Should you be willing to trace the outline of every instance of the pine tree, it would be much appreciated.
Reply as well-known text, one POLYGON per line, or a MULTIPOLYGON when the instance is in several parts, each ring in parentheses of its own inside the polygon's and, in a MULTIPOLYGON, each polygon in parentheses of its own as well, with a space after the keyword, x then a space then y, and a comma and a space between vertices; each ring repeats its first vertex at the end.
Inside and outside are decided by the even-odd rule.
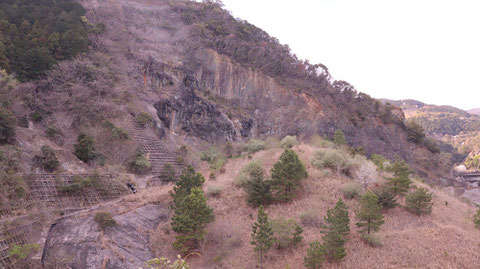
POLYGON ((197 187, 201 187, 205 181, 204 177, 200 173, 196 173, 192 166, 188 166, 187 168, 183 170, 178 181, 176 183, 171 194, 174 202, 174 207, 178 205, 183 199, 185 197, 190 194, 191 189, 197 187))
POLYGON ((79 134, 77 138, 77 142, 74 146, 75 151, 74 154, 76 157, 86 163, 87 163, 92 160, 94 160, 97 156, 95 149, 94 140, 92 136, 82 133, 80 134, 79 134))
POLYGON ((406 204, 407 210, 415 214, 420 215, 425 214, 429 214, 432 212, 433 202, 432 200, 433 194, 428 192, 426 189, 422 188, 418 188, 416 191, 411 193, 406 196, 406 204))
POLYGON ((377 196, 371 191, 367 191, 362 197, 360 201, 360 207, 359 211, 357 215, 358 222, 356 224, 359 229, 360 227, 360 232, 370 234, 371 231, 378 231, 380 227, 384 222, 383 217, 381 213, 382 206, 379 204, 377 196))
POLYGON ((247 202, 254 207, 256 207, 270 203, 272 199, 272 194, 270 188, 270 182, 264 180, 263 174, 263 170, 252 170, 250 173, 250 178, 245 185, 245 189, 247 193, 247 202))
POLYGON ((341 130, 337 129, 334 134, 333 139, 334 144, 336 144, 338 146, 346 145, 347 143, 344 134, 341 130))
POLYGON ((340 198, 333 209, 328 208, 325 218, 326 227, 327 231, 334 231, 341 235, 341 236, 345 238, 349 235, 350 231, 350 220, 348 212, 348 208, 341 198, 340 198))
POLYGON ((162 181, 167 182, 174 182, 176 179, 176 172, 174 168, 171 163, 166 163, 163 167, 162 174, 161 172, 161 177, 162 181))
POLYGON ((338 261, 345 257, 346 256, 345 247, 344 248, 345 241, 341 235, 337 232, 334 230, 329 230, 323 237, 323 243, 325 250, 325 254, 328 260, 331 261, 338 261))
POLYGON ((206 233, 205 229, 206 225, 214 220, 214 216, 213 211, 206 203, 207 200, 202 189, 197 187, 191 189, 190 195, 185 196, 175 209, 175 212, 171 222, 172 230, 178 234, 173 245, 175 249, 184 253, 198 248, 198 244, 204 237, 206 233))
POLYGON ((325 249, 320 243, 319 241, 314 241, 309 244, 309 248, 307 250, 307 254, 305 258, 304 256, 304 266, 310 269, 316 269, 321 268, 324 261, 325 249))
POLYGON ((271 171, 272 187, 277 191, 277 195, 276 199, 281 200, 287 201, 291 199, 292 192, 299 184, 300 180, 308 177, 308 174, 303 164, 300 160, 298 156, 294 151, 290 149, 286 149, 282 154, 279 161, 275 164, 271 171))
POLYGON ((377 196, 379 204, 382 205, 383 209, 391 209, 397 206, 397 201, 395 192, 389 187, 387 186, 382 186, 382 187, 374 191, 374 194, 377 196))
POLYGON ((395 194, 399 194, 401 195, 407 193, 410 186, 412 182, 409 177, 412 172, 411 171, 405 161, 397 157, 394 163, 390 166, 388 170, 394 173, 394 178, 387 178, 387 183, 395 194))
POLYGON ((264 256, 269 250, 272 246, 274 242, 273 236, 273 232, 268 216, 264 211, 263 206, 260 206, 258 210, 257 222, 254 223, 252 227, 252 235, 251 233, 252 239, 251 244, 255 246, 254 251, 259 255, 260 259, 260 269, 264 268, 263 267, 263 260, 264 256))

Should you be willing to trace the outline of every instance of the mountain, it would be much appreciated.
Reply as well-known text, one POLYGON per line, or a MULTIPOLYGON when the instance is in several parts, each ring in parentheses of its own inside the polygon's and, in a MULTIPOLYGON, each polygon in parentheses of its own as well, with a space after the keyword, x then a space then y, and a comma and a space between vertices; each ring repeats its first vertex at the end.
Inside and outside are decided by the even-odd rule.
MULTIPOLYGON (((216 215, 225 217, 226 222, 215 222, 216 227, 200 248, 209 251, 198 268, 214 268, 226 258, 226 268, 243 266, 242 262, 229 257, 247 257, 249 268, 253 267, 254 253, 242 254, 250 245, 247 236, 255 210, 242 203, 246 198, 235 177, 252 157, 261 156, 267 178, 275 160, 280 156, 281 139, 300 140, 294 150, 300 154, 311 175, 305 182, 298 201, 303 201, 302 210, 309 210, 308 200, 325 201, 309 192, 322 188, 326 198, 323 210, 341 195, 340 186, 354 179, 358 169, 372 164, 364 155, 381 159, 381 166, 404 159, 416 175, 431 183, 449 184, 453 151, 443 152, 435 140, 428 138, 418 123, 406 121, 403 110, 393 104, 384 103, 358 91, 346 81, 333 80, 326 66, 299 60, 289 48, 254 25, 232 17, 218 1, 120 0, 111 1, 95 0, 44 0, 33 3, 25 0, 2 1, 0 28, 5 30, 0 37, 0 78, 0 214, 4 228, 0 242, 7 242, 10 248, 0 250, 1 265, 28 268, 26 258, 13 260, 16 252, 26 252, 28 257, 53 267, 106 268, 137 267, 157 255, 176 256, 171 246, 175 236, 168 221, 172 218, 169 192, 182 170, 191 165, 207 177, 207 195, 216 215), (322 169, 314 168, 314 157, 325 151, 331 158, 322 169), (229 229, 241 221, 243 226, 235 238, 230 236, 229 229), (101 231, 97 228, 114 223, 119 226, 101 231), (30 255, 38 247, 44 255, 30 255), (243 212, 235 220, 236 209, 243 212), (316 181, 311 190, 308 181, 316 181), (348 165, 351 169, 336 168, 348 165)), ((365 245, 356 233, 348 249, 365 245)), ((279 217, 284 213, 298 211, 291 207, 286 211, 274 211, 275 203, 268 211, 279 217)), ((456 201, 443 213, 467 208, 456 201)), ((315 224, 306 231, 313 240, 319 226, 315 224)), ((409 224, 412 217, 399 209, 402 221, 409 224)), ((436 227, 447 221, 434 211, 436 227)), ((440 117, 458 112, 445 107, 445 112, 434 112, 440 117)), ((475 127, 475 116, 466 113, 465 121, 475 127)), ((302 255, 296 252, 294 268, 300 266, 302 255)), ((374 167, 372 177, 382 179, 390 174, 378 174, 374 167)), ((448 129, 454 132, 469 127, 455 126, 448 129)), ((441 266, 434 259, 424 265, 441 266)), ((358 204, 353 199, 349 204, 353 210, 358 204)), ((449 249, 455 255, 468 252, 449 249)), ((276 269, 282 261, 270 261, 276 269)), ((390 234, 402 233, 393 226, 390 234)), ((385 267, 399 263, 390 260, 385 267)), ((426 104, 412 104, 427 109, 426 104)), ((284 255, 277 250, 275 258, 284 255)), ((469 225, 462 233, 472 230, 469 225)))
POLYGON ((480 115, 480 108, 474 108, 476 109, 471 109, 466 112, 468 112, 472 114, 475 114, 480 115))

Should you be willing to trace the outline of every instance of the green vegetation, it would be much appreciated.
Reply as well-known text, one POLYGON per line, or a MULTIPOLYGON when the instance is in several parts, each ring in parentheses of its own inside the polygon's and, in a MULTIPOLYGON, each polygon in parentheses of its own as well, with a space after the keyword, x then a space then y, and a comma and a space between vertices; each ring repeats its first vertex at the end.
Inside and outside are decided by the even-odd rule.
POLYGON ((298 144, 298 142, 296 136, 285 136, 281 141, 281 143, 280 144, 283 149, 289 149, 298 144))
POLYGON ((51 172, 55 170, 59 167, 60 164, 55 154, 55 152, 51 147, 47 145, 42 145, 41 150, 42 154, 38 156, 38 155, 34 157, 35 160, 39 162, 39 163, 43 168, 44 169, 51 172))
POLYGON ((251 154, 252 154, 265 149, 266 147, 266 142, 259 140, 255 139, 251 139, 245 146, 245 151, 251 154))
POLYGON ((423 128, 412 119, 409 119, 405 124, 407 131, 407 135, 408 135, 407 139, 418 144, 422 142, 425 136, 425 134, 423 128))
POLYGON ((323 237, 323 245, 325 249, 325 254, 326 258, 330 261, 336 262, 341 260, 342 259, 346 256, 346 253, 344 245, 345 245, 345 240, 340 234, 333 230, 327 230, 323 237))
POLYGON ((74 155, 79 159, 86 163, 88 163, 93 160, 95 160, 98 155, 97 154, 95 150, 95 143, 93 137, 84 133, 80 133, 77 138, 77 142, 74 146, 75 152, 74 150, 74 155))
POLYGON ((379 235, 375 234, 368 234, 363 233, 362 236, 363 240, 370 245, 374 247, 379 247, 383 245, 382 240, 382 239, 379 235))
POLYGON ((293 195, 293 191, 298 187, 300 181, 308 177, 306 169, 296 153, 293 150, 287 149, 282 153, 278 162, 274 164, 273 168, 271 170, 272 189, 275 191, 274 198, 281 201, 287 201, 291 199, 293 195))
POLYGON ((142 150, 138 149, 137 149, 132 159, 128 164, 129 169, 134 173, 140 174, 145 173, 151 169, 151 165, 146 155, 142 150))
POLYGON ((388 168, 388 161, 384 156, 377 154, 373 153, 372 155, 371 153, 370 159, 378 168, 381 171, 383 171, 388 168))
POLYGON ((333 149, 321 149, 316 152, 312 163, 316 168, 320 169, 327 168, 332 170, 338 173, 343 173, 347 175, 353 174, 353 170, 358 166, 359 162, 357 158, 352 158, 350 154, 349 154, 343 150, 333 149))
POLYGON ((389 171, 393 172, 394 176, 393 178, 387 178, 387 183, 391 188, 392 191, 396 194, 402 195, 408 192, 409 189, 412 182, 409 177, 412 172, 407 165, 404 160, 397 158, 393 164, 389 167, 389 171))
POLYGON ((344 238, 348 237, 350 230, 350 220, 348 212, 348 208, 341 198, 340 198, 333 209, 328 208, 326 215, 324 219, 326 231, 334 231, 340 235, 344 238))
POLYGON ((136 121, 139 126, 143 128, 148 127, 154 126, 153 125, 153 119, 149 114, 145 112, 142 112, 138 114, 136 118, 136 121))
POLYGON ((163 167, 163 168, 162 172, 160 176, 163 182, 172 182, 176 181, 176 172, 172 164, 168 163, 166 163, 163 167))
POLYGON ((209 163, 210 167, 210 171, 214 174, 219 173, 217 172, 222 172, 226 163, 226 157, 222 155, 218 149, 214 147, 210 147, 210 148, 200 152, 200 158, 202 161, 206 161, 209 163))
POLYGON ((304 256, 304 266, 309 269, 317 269, 321 268, 325 260, 325 248, 321 245, 319 241, 314 241, 309 244, 309 248, 307 250, 307 254, 305 258, 304 256))
POLYGON ((374 194, 377 196, 379 204, 381 205, 383 209, 391 209, 397 206, 398 205, 396 195, 394 191, 388 186, 383 186, 379 188, 375 190, 374 189, 374 194))
POLYGON ((480 170, 480 155, 473 155, 475 156, 470 156, 465 160, 465 164, 468 169, 476 170, 476 171, 480 170))
POLYGON ((347 144, 347 142, 345 138, 344 134, 341 130, 337 129, 334 134, 333 139, 334 144, 338 146, 342 146, 347 144))
POLYGON ((271 225, 273 233, 273 237, 275 246, 279 249, 284 249, 292 245, 300 243, 303 239, 302 235, 303 229, 292 219, 279 218, 271 220, 271 225))
POLYGON ((60 191, 73 194, 77 194, 81 192, 86 188, 91 188, 98 189, 101 185, 102 187, 102 181, 100 175, 97 173, 95 173, 89 176, 85 176, 75 175, 71 183, 62 185, 60 188, 60 191))
POLYGON ((381 225, 384 223, 383 216, 381 213, 382 207, 379 203, 376 195, 372 191, 367 191, 360 200, 360 208, 357 214, 358 221, 355 225, 360 229, 360 233, 365 233, 370 234, 371 231, 375 232, 379 230, 381 225))
POLYGON ((183 170, 178 181, 176 182, 171 195, 174 203, 174 207, 178 206, 186 196, 190 193, 192 188, 201 188, 205 180, 202 174, 196 172, 192 166, 189 166, 183 170))
POLYGON ((105 230, 109 227, 113 227, 117 226, 117 223, 113 218, 110 212, 98 212, 94 217, 94 221, 97 222, 98 225, 100 229, 104 231, 105 230))
POLYGON ((53 126, 51 126, 46 128, 45 133, 46 137, 52 141, 57 142, 58 142, 61 144, 64 137, 64 135, 62 131, 57 128, 53 126))
POLYGON ((407 210, 415 214, 419 215, 426 214, 430 214, 432 211, 433 204, 432 197, 433 199, 433 194, 429 192, 424 188, 417 188, 414 192, 410 193, 405 197, 407 210))
POLYGON ((272 195, 271 190, 270 181, 264 180, 264 176, 263 169, 253 166, 255 167, 250 169, 249 173, 250 179, 244 184, 244 188, 247 194, 247 201, 251 206, 256 207, 269 204, 272 200, 272 195))
POLYGON ((363 187, 361 184, 357 183, 347 183, 343 185, 342 185, 340 189, 341 193, 343 194, 344 198, 349 199, 353 199, 359 197, 362 191, 363 187))
POLYGON ((252 233, 251 235, 252 239, 251 243, 254 247, 254 251, 257 253, 260 259, 260 269, 263 269, 263 261, 265 254, 269 251, 272 246, 274 242, 273 233, 273 229, 269 220, 268 215, 264 211, 263 206, 260 206, 258 210, 257 222, 254 223, 252 227, 252 233))
POLYGON ((206 225, 214 220, 214 216, 213 211, 206 203, 207 200, 202 189, 199 187, 195 187, 191 189, 190 194, 186 195, 175 207, 175 211, 171 225, 173 231, 177 233, 173 247, 180 252, 184 253, 197 248, 200 241, 204 238, 206 233, 205 229, 206 225))
POLYGON ((87 29, 82 21, 85 11, 80 4, 65 0, 41 0, 35 1, 18 0, 14 1, 1 1, 0 6, 0 68, 16 74, 21 81, 36 79, 40 77, 58 61, 71 58, 83 52, 87 52, 88 46, 87 29))
POLYGON ((6 108, 1 105, 0 106, 0 144, 11 143, 15 137, 15 125, 16 121, 15 117, 12 112, 11 112, 6 108))
POLYGON ((37 244, 14 244, 9 247, 8 252, 9 256, 12 257, 18 261, 26 259, 30 254, 39 250, 40 248, 41 247, 37 244))
POLYGON ((476 212, 474 216, 473 217, 473 222, 475 226, 475 227, 480 229, 480 207, 479 207, 476 212))
POLYGON ((214 197, 216 198, 220 197, 223 190, 222 186, 212 185, 207 188, 207 192, 206 192, 208 196, 214 197))
POLYGON ((263 176, 263 165, 260 161, 256 160, 255 160, 242 167, 238 175, 236 176, 235 181, 236 186, 240 187, 244 187, 251 178, 251 174, 262 174, 263 176))

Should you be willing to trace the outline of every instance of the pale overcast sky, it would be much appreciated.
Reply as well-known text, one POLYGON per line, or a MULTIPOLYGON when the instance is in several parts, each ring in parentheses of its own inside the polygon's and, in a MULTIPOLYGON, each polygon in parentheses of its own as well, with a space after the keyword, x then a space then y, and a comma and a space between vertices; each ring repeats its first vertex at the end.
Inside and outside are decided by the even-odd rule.
POLYGON ((299 58, 309 59, 311 63, 323 63, 328 67, 334 79, 348 81, 359 90, 377 98, 402 99, 415 99, 423 102, 440 105, 450 105, 465 109, 480 107, 480 1, 459 0, 264 0, 223 0, 224 5, 236 17, 246 20, 279 39, 281 43, 289 45, 292 50, 299 58))

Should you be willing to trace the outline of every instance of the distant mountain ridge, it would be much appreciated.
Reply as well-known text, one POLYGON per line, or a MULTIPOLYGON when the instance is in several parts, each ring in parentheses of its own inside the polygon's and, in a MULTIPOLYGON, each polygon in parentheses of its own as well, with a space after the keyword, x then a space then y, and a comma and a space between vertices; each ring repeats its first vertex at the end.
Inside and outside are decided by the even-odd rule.
POLYGON ((480 115, 480 108, 474 108, 476 109, 471 109, 466 112, 468 112, 472 114, 480 115))

